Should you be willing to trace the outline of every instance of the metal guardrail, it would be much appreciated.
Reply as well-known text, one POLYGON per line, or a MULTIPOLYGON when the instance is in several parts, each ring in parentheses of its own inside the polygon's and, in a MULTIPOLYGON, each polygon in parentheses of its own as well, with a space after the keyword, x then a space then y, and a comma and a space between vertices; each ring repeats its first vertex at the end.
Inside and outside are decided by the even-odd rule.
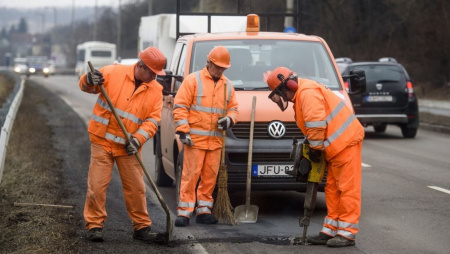
POLYGON ((1 182, 3 173, 6 154, 6 149, 8 145, 9 138, 14 121, 17 112, 22 100, 25 82, 25 79, 20 80, 18 76, 9 72, 1 71, 0 75, 5 75, 13 77, 16 81, 13 91, 5 102, 0 110, 0 123, 3 123, 1 130, 0 137, 0 184, 1 182))

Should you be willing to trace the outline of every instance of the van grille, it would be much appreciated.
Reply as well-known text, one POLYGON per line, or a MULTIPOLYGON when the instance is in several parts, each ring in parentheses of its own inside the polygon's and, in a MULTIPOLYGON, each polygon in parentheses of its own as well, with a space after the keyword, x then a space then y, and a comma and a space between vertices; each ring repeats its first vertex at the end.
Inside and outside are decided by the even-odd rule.
MULTIPOLYGON (((293 164, 293 161, 294 160, 290 159, 290 154, 286 153, 253 153, 252 156, 252 162, 255 164, 264 163, 268 163, 273 162, 278 164, 279 163, 284 163, 293 164)), ((228 158, 231 164, 247 164, 248 158, 248 153, 228 153, 228 158)))
MULTIPOLYGON (((250 122, 239 122, 231 129, 234 136, 239 139, 249 139, 250 133, 250 122)), ((293 136, 299 139, 305 137, 301 131, 297 126, 295 122, 284 122, 286 129, 286 134, 280 139, 292 139, 293 136)), ((254 139, 275 139, 270 136, 267 130, 269 122, 263 122, 261 123, 254 123, 254 139)))

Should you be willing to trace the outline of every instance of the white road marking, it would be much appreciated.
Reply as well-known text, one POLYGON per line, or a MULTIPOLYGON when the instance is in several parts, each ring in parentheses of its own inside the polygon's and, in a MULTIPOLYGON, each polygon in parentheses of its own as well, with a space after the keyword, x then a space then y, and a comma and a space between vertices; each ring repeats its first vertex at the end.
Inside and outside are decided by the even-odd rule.
POLYGON ((445 189, 440 187, 434 186, 428 186, 429 188, 439 191, 449 194, 450 194, 450 190, 445 189))
POLYGON ((371 167, 371 165, 365 163, 361 163, 362 167, 366 167, 367 168, 371 167))

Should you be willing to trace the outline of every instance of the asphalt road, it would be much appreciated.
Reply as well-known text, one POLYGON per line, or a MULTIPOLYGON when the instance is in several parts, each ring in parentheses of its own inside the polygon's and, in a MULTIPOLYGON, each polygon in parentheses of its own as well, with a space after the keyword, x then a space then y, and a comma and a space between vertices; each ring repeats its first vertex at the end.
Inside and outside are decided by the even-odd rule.
MULTIPOLYGON (((304 194, 295 192, 252 192, 251 203, 259 207, 258 223, 233 226, 223 225, 201 226, 191 220, 191 226, 184 228, 174 228, 174 239, 193 253, 295 253, 301 252, 322 253, 447 253, 450 246, 448 239, 450 210, 450 135, 420 129, 415 139, 403 139, 399 128, 389 126, 385 133, 374 133, 371 128, 367 128, 363 146, 362 189, 362 213, 356 246, 340 249, 332 249, 322 246, 303 246, 295 245, 295 238, 301 235, 302 230, 298 225, 298 217, 302 216, 303 208, 304 194)), ((59 96, 87 123, 97 96, 80 92, 76 76, 53 76, 48 78, 32 77, 32 79, 59 96)), ((117 174, 109 189, 108 210, 109 218, 106 225, 110 230, 122 230, 129 220, 126 215, 117 174)), ((156 230, 164 231, 165 215, 152 191, 148 187, 149 208, 156 230)), ((316 233, 320 231, 326 208, 323 193, 319 193, 315 212, 308 233, 316 233)), ((175 186, 159 189, 170 208, 174 219, 176 212, 175 186)), ((145 144, 143 157, 147 168, 153 173, 154 160, 150 141, 145 144)), ((234 206, 245 204, 244 192, 230 194, 231 201, 234 206)))

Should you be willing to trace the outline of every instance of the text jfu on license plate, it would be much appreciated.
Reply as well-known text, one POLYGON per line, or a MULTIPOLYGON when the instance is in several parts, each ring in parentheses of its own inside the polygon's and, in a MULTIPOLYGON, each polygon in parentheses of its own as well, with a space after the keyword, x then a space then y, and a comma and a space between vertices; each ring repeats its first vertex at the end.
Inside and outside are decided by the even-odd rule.
POLYGON ((252 175, 255 176, 279 177, 287 177, 290 176, 286 174, 286 170, 293 170, 293 165, 252 165, 252 175))

